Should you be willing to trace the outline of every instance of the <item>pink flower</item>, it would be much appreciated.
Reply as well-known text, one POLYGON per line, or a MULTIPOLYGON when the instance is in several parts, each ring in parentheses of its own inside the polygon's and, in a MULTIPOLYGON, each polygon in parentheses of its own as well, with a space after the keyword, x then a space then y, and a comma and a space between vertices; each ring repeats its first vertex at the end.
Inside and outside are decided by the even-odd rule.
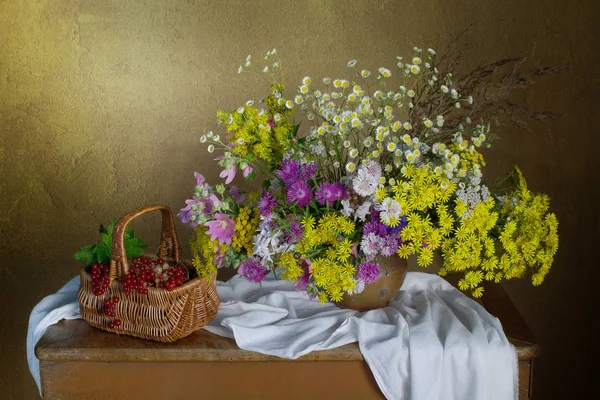
POLYGON ((234 162, 230 161, 223 171, 220 173, 219 177, 226 179, 225 184, 228 184, 232 182, 235 177, 237 173, 237 169, 234 162))
POLYGON ((202 175, 197 172, 194 172, 194 175, 196 179, 196 186, 200 186, 204 183, 205 179, 202 175))
POLYGON ((250 257, 241 263, 238 268, 238 274, 243 276, 250 281, 254 283, 260 283, 265 277, 267 273, 267 269, 261 264, 258 258, 254 257, 250 257))
POLYGON ((303 257, 301 260, 300 265, 303 271, 301 275, 295 283, 294 286, 297 291, 305 291, 310 281, 312 274, 311 261, 303 257))
POLYGON ((249 176, 253 171, 254 170, 250 165, 246 165, 242 170, 242 173, 245 178, 249 176))
POLYGON ((209 229, 207 233, 211 235, 211 240, 218 240, 222 244, 231 244, 232 237, 234 236, 235 222, 229 218, 225 214, 219 213, 214 214, 215 220, 207 222, 204 225, 208 227, 209 229))

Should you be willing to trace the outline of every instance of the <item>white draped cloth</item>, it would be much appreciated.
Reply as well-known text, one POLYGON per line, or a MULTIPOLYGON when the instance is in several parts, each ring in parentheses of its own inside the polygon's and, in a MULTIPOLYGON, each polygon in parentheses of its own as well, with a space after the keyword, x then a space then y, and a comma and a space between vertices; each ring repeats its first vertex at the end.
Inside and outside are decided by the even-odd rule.
MULTIPOLYGON (((401 289, 386 308, 361 313, 351 310, 344 310, 331 303, 322 304, 295 290, 292 284, 268 276, 260 287, 238 276, 227 282, 216 282, 221 304, 218 315, 204 329, 234 339, 240 348, 265 354, 294 359, 310 352, 329 349, 356 342, 386 399, 436 400, 513 400, 517 398, 517 359, 515 349, 508 341, 497 318, 491 315, 480 305, 466 296, 436 275, 410 271, 401 289)), ((77 276, 57 293, 46 298, 35 307, 31 314, 27 342, 27 351, 30 370, 39 386, 39 362, 33 354, 33 348, 48 326, 62 319, 79 318, 77 296, 79 281, 77 276)))

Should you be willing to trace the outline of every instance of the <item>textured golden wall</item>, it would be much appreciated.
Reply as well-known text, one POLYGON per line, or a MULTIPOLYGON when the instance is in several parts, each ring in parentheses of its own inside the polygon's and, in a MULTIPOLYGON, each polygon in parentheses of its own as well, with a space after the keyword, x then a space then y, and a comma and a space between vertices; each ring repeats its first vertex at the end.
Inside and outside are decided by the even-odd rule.
MULTIPOLYGON (((198 139, 202 132, 216 127, 214 114, 217 108, 232 109, 248 99, 259 97, 263 88, 260 80, 235 72, 248 53, 258 56, 274 46, 279 50, 290 84, 309 73, 316 77, 344 72, 347 59, 354 58, 369 66, 392 65, 397 54, 406 54, 413 45, 440 48, 469 24, 476 23, 467 35, 468 47, 463 50, 465 68, 502 57, 528 55, 528 66, 571 63, 573 71, 542 82, 516 99, 533 108, 566 112, 566 118, 545 125, 535 124, 531 133, 505 128, 501 132, 505 139, 489 153, 493 173, 518 163, 530 179, 532 189, 549 192, 561 223, 562 244, 557 263, 544 286, 535 290, 523 281, 509 285, 510 293, 540 339, 543 351, 535 370, 535 398, 573 398, 590 374, 583 366, 591 356, 586 340, 592 337, 585 329, 568 328, 575 318, 582 318, 591 310, 594 243, 591 238, 598 229, 598 75, 598 14, 593 1, 413 0, 298 1, 88 0, 0 0, 0 360, 0 398, 35 399, 35 389, 25 363, 25 336, 29 310, 45 295, 54 291, 76 273, 79 265, 70 258, 78 247, 96 239, 95 226, 144 203, 162 202, 177 210, 190 193, 195 169, 214 179, 218 173, 198 139)), ((142 237, 153 234, 158 225, 140 226, 142 237)), ((184 239, 189 232, 179 224, 184 239)))

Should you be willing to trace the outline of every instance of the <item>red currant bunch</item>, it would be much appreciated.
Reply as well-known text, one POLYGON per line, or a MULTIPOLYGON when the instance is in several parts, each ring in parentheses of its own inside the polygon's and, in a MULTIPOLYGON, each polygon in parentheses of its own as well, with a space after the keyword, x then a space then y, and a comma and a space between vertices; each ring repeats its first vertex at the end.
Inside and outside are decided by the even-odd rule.
POLYGON ((105 292, 108 287, 110 281, 108 276, 109 274, 109 264, 102 264, 94 263, 91 268, 92 287, 92 291, 94 295, 99 296, 105 292))

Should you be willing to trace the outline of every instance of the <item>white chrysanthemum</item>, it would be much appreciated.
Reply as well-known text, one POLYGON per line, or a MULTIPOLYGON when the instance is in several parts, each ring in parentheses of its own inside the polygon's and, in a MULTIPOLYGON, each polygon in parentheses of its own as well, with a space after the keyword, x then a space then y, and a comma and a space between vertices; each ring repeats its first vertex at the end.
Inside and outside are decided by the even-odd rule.
POLYGON ((347 88, 349 85, 349 81, 345 80, 341 80, 341 87, 343 88, 347 88))
POLYGON ((333 164, 334 168, 339 168, 341 164, 340 163, 339 161, 335 161, 333 164))
POLYGON ((307 115, 308 120, 312 121, 313 119, 314 121, 315 116, 313 115, 315 114, 309 113, 307 115))
POLYGON ((207 137, 206 135, 202 135, 200 138, 200 142, 203 143, 205 143, 207 141, 207 137))
POLYGON ((346 217, 350 217, 353 213, 354 211, 350 205, 350 201, 346 199, 341 201, 343 208, 340 212, 346 217))
POLYGON ((416 65, 420 65, 422 61, 421 58, 417 57, 413 57, 412 62, 412 63, 416 65))
POLYGON ((357 128, 359 128, 363 126, 362 121, 358 118, 353 118, 351 121, 351 123, 352 127, 357 128))
POLYGON ((373 141, 371 137, 369 137, 363 140, 363 145, 366 147, 370 147, 373 143, 373 141))
POLYGON ((468 102, 468 104, 472 105, 473 103, 473 98, 472 96, 468 96, 467 100, 468 102))
POLYGON ((331 78, 327 77, 324 77, 322 80, 322 81, 325 85, 329 85, 331 82, 331 78))
POLYGON ((280 64, 279 62, 275 62, 272 64, 272 68, 274 69, 278 69, 280 68, 280 64))
POLYGON ((275 113, 277 114, 274 114, 273 119, 277 122, 279 122, 281 119, 281 115, 279 113, 275 113))
POLYGON ((388 164, 384 167, 384 171, 387 173, 391 172, 393 168, 392 165, 388 164))
POLYGON ((285 103, 286 108, 291 109, 293 108, 294 104, 291 100, 287 100, 285 103))
POLYGON ((299 85, 298 91, 303 94, 307 94, 309 91, 309 90, 308 86, 304 85, 300 86, 299 85))
POLYGON ((239 74, 243 71, 243 67, 241 66, 239 66, 238 70, 238 74, 239 74))
POLYGON ((444 117, 442 115, 438 115, 436 118, 436 125, 439 127, 443 127, 444 123, 444 117))
POLYGON ((296 104, 302 104, 303 102, 303 97, 300 95, 296 95, 294 100, 296 104))
POLYGON ((237 111, 239 114, 243 114, 245 109, 243 106, 242 106, 238 108, 237 111))
POLYGON ((347 171, 351 173, 355 171, 356 167, 356 164, 353 162, 348 162, 345 167, 347 171))
POLYGON ((351 146, 351 142, 349 140, 345 140, 343 143, 344 148, 349 148, 351 146))
POLYGON ((402 208, 399 203, 395 200, 388 197, 383 200, 379 207, 380 214, 380 218, 384 224, 389 225, 392 221, 396 220, 397 221, 400 217, 402 212, 402 208))
POLYGON ((339 79, 335 79, 333 82, 334 87, 336 88, 340 88, 341 86, 341 80, 339 79))
POLYGON ((413 98, 415 97, 416 93, 413 89, 409 89, 407 93, 408 97, 413 98))
POLYGON ((460 109, 461 107, 460 102, 456 102, 455 104, 455 108, 460 109))
POLYGON ((445 85, 441 85, 440 88, 443 93, 446 94, 449 92, 449 88, 445 85))
POLYGON ((381 66, 378 70, 379 73, 381 77, 386 78, 388 78, 392 76, 392 74, 390 70, 386 68, 382 67, 381 66))
POLYGON ((363 69, 362 71, 361 69, 360 75, 364 78, 365 78, 369 77, 371 73, 369 73, 371 72, 365 69, 363 69))
POLYGON ((436 51, 430 48, 428 48, 428 52, 432 55, 436 55, 436 51))
POLYGON ((357 60, 353 59, 351 60, 347 63, 347 67, 351 67, 350 68, 355 66, 357 62, 357 60))
POLYGON ((356 94, 354 93, 350 93, 347 97, 347 99, 348 103, 352 103, 356 102, 357 98, 356 94))
POLYGON ((358 207, 355 214, 357 218, 361 221, 365 221, 366 217, 370 212, 370 208, 372 204, 370 201, 366 201, 358 207))
POLYGON ((425 118, 423 124, 424 122, 424 124, 427 128, 431 128, 433 126, 433 122, 429 119, 425 118))
POLYGON ((421 69, 420 68, 418 65, 411 65, 410 70, 410 72, 414 74, 418 74, 419 73, 421 69))
POLYGON ((244 145, 245 143, 245 141, 243 137, 241 137, 236 140, 238 141, 236 141, 238 145, 244 145))
POLYGON ((308 76, 307 76, 302 79, 303 86, 304 85, 310 85, 312 81, 310 77, 308 76))
POLYGON ((416 158, 412 151, 408 150, 404 153, 406 160, 410 163, 414 163, 416 160, 416 158))
POLYGON ((211 153, 214 151, 214 145, 210 144, 211 145, 208 145, 207 150, 210 154, 211 153))
POLYGON ((265 66, 262 71, 264 73, 268 73, 269 71, 269 67, 267 66, 265 66))
POLYGON ((389 142, 386 147, 389 152, 394 152, 397 148, 396 144, 393 142, 389 142))
POLYGON ((403 124, 403 128, 406 130, 408 130, 412 129, 412 124, 409 122, 404 122, 403 124))
POLYGON ((357 279, 355 283, 354 288, 346 292, 350 295, 353 295, 362 293, 364 290, 365 286, 365 282, 360 279, 357 279))
POLYGON ((455 89, 451 89, 450 93, 452 98, 454 99, 458 99, 459 96, 457 91, 455 89))
POLYGON ((358 156, 358 150, 356 148, 352 148, 349 152, 349 154, 350 158, 354 159, 355 158, 358 156))

